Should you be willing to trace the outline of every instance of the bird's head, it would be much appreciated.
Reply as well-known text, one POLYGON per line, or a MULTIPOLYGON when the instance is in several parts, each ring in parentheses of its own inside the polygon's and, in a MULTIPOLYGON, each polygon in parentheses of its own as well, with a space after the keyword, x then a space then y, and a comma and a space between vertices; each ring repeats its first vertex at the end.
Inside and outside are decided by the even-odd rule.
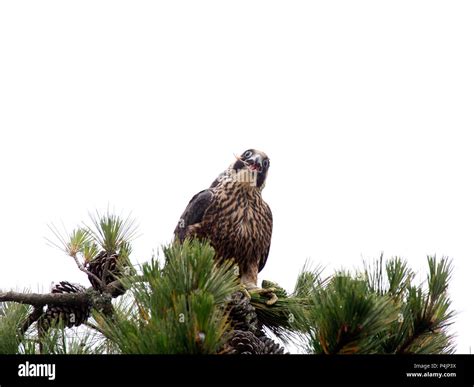
POLYGON ((264 152, 253 149, 248 149, 239 156, 236 156, 236 161, 231 165, 231 169, 235 174, 234 178, 243 183, 262 189, 264 188, 267 175, 270 165, 270 161, 268 157, 264 152))

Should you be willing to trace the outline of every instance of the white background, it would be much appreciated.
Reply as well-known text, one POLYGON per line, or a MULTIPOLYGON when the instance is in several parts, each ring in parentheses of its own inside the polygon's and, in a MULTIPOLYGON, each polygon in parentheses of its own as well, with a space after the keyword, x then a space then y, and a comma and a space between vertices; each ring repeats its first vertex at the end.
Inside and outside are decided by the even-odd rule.
POLYGON ((71 258, 46 245, 44 237, 52 237, 46 225, 64 223, 68 230, 89 217, 87 212, 106 209, 108 205, 126 216, 131 211, 140 224, 141 237, 135 241, 134 262, 148 261, 153 249, 170 241, 175 224, 192 195, 205 187, 233 161, 233 154, 252 147, 265 151, 272 160, 264 196, 274 212, 274 232, 270 258, 259 278, 274 280, 290 290, 305 260, 325 266, 327 275, 339 268, 361 268, 362 258, 372 260, 380 255, 405 257, 424 280, 427 254, 452 257, 455 269, 451 290, 456 316, 457 352, 468 354, 473 343, 474 309, 472 286, 474 222, 473 148, 474 66, 474 3, 467 1, 324 1, 320 2, 242 1, 204 1, 135 2, 95 1, 45 1, 1 2, 0 7, 0 288, 48 289, 51 281, 70 280, 87 284, 87 279, 76 269, 71 258))

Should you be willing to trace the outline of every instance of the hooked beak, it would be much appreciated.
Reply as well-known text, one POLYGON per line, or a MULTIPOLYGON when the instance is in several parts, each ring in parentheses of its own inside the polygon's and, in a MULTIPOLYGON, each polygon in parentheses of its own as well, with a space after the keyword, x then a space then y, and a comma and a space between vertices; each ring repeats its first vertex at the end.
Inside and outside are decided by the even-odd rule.
POLYGON ((261 156, 257 154, 254 154, 252 157, 245 161, 250 170, 256 170, 260 172, 262 169, 262 164, 263 162, 261 156))

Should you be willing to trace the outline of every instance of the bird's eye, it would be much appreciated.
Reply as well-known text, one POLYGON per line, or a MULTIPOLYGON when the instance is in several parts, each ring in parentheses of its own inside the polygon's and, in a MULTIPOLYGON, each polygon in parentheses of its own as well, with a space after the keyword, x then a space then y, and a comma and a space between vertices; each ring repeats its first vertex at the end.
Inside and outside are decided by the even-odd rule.
POLYGON ((250 158, 252 155, 252 151, 248 150, 243 154, 243 158, 246 159, 250 158))
POLYGON ((266 158, 263 162, 263 166, 264 168, 268 168, 269 164, 269 160, 267 159, 266 158))

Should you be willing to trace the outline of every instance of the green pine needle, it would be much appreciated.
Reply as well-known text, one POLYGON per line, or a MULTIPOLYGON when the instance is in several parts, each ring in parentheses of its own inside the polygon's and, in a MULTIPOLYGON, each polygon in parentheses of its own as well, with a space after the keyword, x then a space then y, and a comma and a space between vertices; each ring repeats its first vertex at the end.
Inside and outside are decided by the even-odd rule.
MULTIPOLYGON (((267 305, 268 295, 252 293, 250 302, 254 306, 260 324, 285 342, 304 339, 308 353, 329 354, 383 353, 388 354, 422 354, 453 353, 454 343, 450 328, 455 315, 448 292, 453 270, 452 263, 448 258, 428 257, 428 271, 426 283, 414 284, 414 273, 405 260, 397 257, 385 260, 382 254, 374 263, 363 262, 363 270, 354 273, 341 271, 322 279, 322 268, 311 269, 307 263, 297 279, 294 291, 290 294, 273 282, 263 281, 262 288, 275 288, 278 301, 272 305, 267 305)), ((114 301, 115 312, 112 318, 93 311, 95 331, 102 338, 86 349, 81 343, 66 339, 60 327, 51 330, 41 344, 52 353, 91 353, 95 350, 111 353, 184 353, 188 354, 217 353, 222 348, 231 329, 227 305, 233 293, 239 290, 239 282, 233 261, 216 262, 214 249, 207 243, 186 240, 163 247, 164 261, 154 259, 138 267, 139 277, 124 276, 121 281, 130 291, 114 301)), ((69 234, 60 233, 55 226, 49 226, 57 240, 54 245, 75 258, 81 253, 87 263, 104 250, 110 254, 119 254, 121 265, 130 266, 131 243, 138 230, 130 216, 124 219, 108 212, 91 216, 92 226, 79 227, 69 234)), ((37 353, 37 339, 24 341, 20 346, 17 337, 6 332, 17 332, 18 323, 26 317, 25 307, 10 308, 0 305, 0 353, 37 353)))
POLYGON ((386 265, 386 273, 388 280, 388 293, 395 297, 403 295, 406 290, 410 285, 414 275, 413 271, 409 268, 407 262, 398 257, 396 257, 389 260, 386 265))
POLYGON ((428 286, 431 298, 435 299, 445 293, 452 274, 452 264, 448 259, 444 257, 440 260, 437 260, 436 256, 432 257, 428 257, 428 261, 429 271, 427 281, 428 279, 428 286))
POLYGON ((9 302, 7 303, 0 303, 0 354, 15 354, 19 352, 19 346, 21 343, 21 339, 18 333, 22 324, 26 319, 31 308, 26 305, 9 302))
POLYGON ((367 282, 352 278, 348 273, 339 272, 331 279, 326 287, 317 289, 311 299, 311 306, 309 316, 308 327, 310 338, 310 347, 312 352, 317 353, 335 354, 354 353, 376 353, 379 347, 377 342, 373 340, 374 336, 380 335, 396 317, 395 311, 388 297, 369 292, 370 287, 367 282))
POLYGON ((134 220, 129 216, 124 219, 114 214, 108 212, 102 215, 98 212, 95 215, 91 214, 90 216, 93 226, 91 227, 86 225, 87 229, 92 236, 94 240, 102 249, 111 254, 118 252, 126 246, 137 236, 138 228, 134 220))
POLYGON ((86 246, 92 245, 92 236, 86 228, 78 228, 74 229, 71 233, 62 232, 54 225, 47 225, 55 237, 56 238, 56 242, 49 239, 46 240, 52 245, 58 248, 62 251, 67 255, 72 257, 76 257, 78 253, 82 252, 86 246))
POLYGON ((95 242, 91 241, 90 242, 84 243, 80 252, 82 253, 85 262, 89 262, 93 260, 99 253, 99 248, 98 246, 95 242))
POLYGON ((225 306, 231 294, 238 290, 238 281, 232 262, 217 264, 214 260, 215 252, 209 244, 196 241, 186 241, 182 244, 173 244, 163 248, 166 262, 162 264, 155 259, 141 266, 142 281, 129 283, 131 302, 127 305, 115 308, 116 312, 112 320, 104 316, 96 318, 109 340, 113 341, 121 353, 144 353, 183 354, 216 353, 223 344, 226 332, 230 329, 225 306))

